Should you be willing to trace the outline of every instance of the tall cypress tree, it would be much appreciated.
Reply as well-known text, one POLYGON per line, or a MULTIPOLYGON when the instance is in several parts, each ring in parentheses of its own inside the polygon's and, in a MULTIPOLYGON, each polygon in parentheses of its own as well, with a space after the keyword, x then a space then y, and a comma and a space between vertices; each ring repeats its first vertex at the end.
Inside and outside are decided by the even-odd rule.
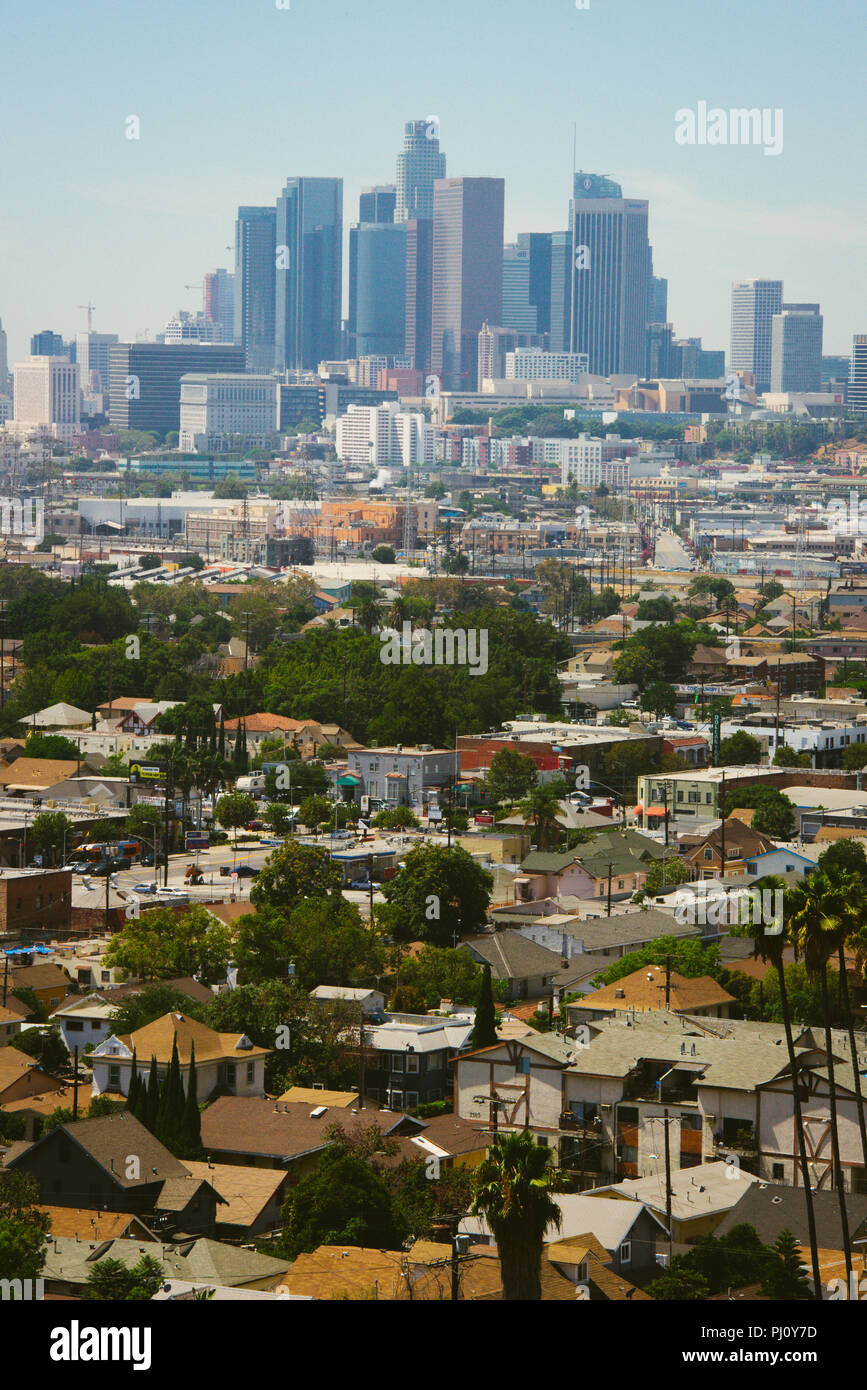
POLYGON ((152 1134, 156 1135, 157 1131, 160 1091, 159 1075, 156 1057, 152 1056, 149 1074, 143 1121, 152 1134))
POLYGON ((471 1049, 473 1050, 494 1045, 498 1042, 495 1023, 495 1009, 490 965, 486 963, 480 988, 471 1038, 471 1049))
POLYGON ((180 1127, 183 1114, 183 1091, 180 1074, 177 1037, 175 1033, 171 1059, 160 1098, 157 1122, 157 1138, 174 1153, 178 1144, 180 1127))
POLYGON ((198 1106, 197 1093, 197 1075, 194 1042, 191 1047, 191 1054, 189 1075, 181 1128, 182 1142, 179 1156, 183 1158, 196 1159, 202 1155, 201 1128, 201 1118, 198 1106))
POLYGON ((219 724, 218 751, 221 758, 225 759, 226 750, 225 739, 225 722, 224 713, 221 707, 219 724))
POLYGON ((140 1085, 137 1070, 137 1062, 136 1051, 134 1047, 132 1059, 131 1071, 129 1085, 125 1105, 125 1110, 135 1115, 138 1099, 140 1085))

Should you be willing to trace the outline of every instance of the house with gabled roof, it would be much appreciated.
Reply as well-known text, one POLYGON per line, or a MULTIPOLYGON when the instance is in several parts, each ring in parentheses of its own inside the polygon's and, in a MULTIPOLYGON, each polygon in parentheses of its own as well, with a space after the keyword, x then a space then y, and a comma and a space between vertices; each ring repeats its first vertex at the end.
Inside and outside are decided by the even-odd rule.
POLYGON ((272 1050, 254 1045, 246 1035, 220 1033, 185 1015, 168 1013, 153 1022, 126 1036, 111 1035, 89 1055, 93 1071, 93 1095, 108 1094, 123 1097, 128 1094, 134 1053, 139 1077, 147 1082, 152 1058, 156 1059, 159 1075, 164 1077, 170 1064, 174 1047, 177 1042, 181 1079, 186 1093, 193 1051, 195 1055, 198 1096, 206 1098, 218 1089, 235 1096, 264 1096, 264 1062, 272 1050))

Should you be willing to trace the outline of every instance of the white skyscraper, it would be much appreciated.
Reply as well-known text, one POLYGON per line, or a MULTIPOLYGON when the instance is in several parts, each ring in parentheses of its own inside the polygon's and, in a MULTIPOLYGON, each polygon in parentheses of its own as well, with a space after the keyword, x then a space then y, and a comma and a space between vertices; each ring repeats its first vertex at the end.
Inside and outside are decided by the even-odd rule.
POLYGON ((379 406, 367 407, 351 404, 345 415, 338 417, 336 425, 336 449, 339 460, 354 467, 406 466, 417 463, 432 464, 435 460, 436 430, 426 422, 424 414, 400 411, 399 402, 386 402, 379 406))
POLYGON ((9 424, 15 433, 30 434, 42 431, 68 443, 80 428, 78 364, 70 363, 67 357, 42 356, 29 358, 14 366, 14 418, 9 424))
POLYGON ((853 335, 853 344, 850 362, 849 382, 847 394, 848 401, 858 413, 867 413, 867 334, 853 335))
POLYGON ((732 291, 731 344, 729 372, 745 371, 755 375, 756 391, 760 394, 769 390, 771 382, 772 320, 782 309, 783 281, 750 279, 733 283, 732 291))
POLYGON ((109 389, 109 358, 110 346, 119 341, 117 334, 91 332, 80 332, 76 336, 76 359, 79 369, 79 380, 83 390, 107 394, 109 389))

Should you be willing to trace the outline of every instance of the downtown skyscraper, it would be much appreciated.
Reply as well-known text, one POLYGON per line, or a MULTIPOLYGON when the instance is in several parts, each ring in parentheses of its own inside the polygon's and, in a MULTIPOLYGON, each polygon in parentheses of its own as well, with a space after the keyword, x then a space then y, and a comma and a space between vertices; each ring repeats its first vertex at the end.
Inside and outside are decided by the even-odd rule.
POLYGON ((270 372, 274 366, 275 322, 275 242, 276 216, 274 206, 241 206, 238 211, 236 231, 234 290, 234 342, 244 349, 247 370, 254 372, 270 372))
POLYGON ((431 372, 439 378, 443 389, 475 391, 478 359, 478 336, 484 322, 495 325, 502 322, 503 280, 504 179, 493 178, 458 178, 438 180, 434 189, 431 372))
POLYGON ((433 214, 434 183, 446 177, 446 159, 439 147, 439 127, 436 117, 406 122, 404 129, 404 148, 397 156, 395 222, 402 222, 412 219, 431 219, 433 214))
POLYGON ((730 372, 749 372, 755 376, 755 389, 760 394, 769 390, 771 382, 772 320, 782 309, 783 282, 778 280, 750 279, 734 282, 732 286, 730 372))
POLYGON ((607 376, 613 373, 643 373, 645 367, 647 318, 649 302, 650 251, 648 237, 648 204, 645 200, 623 199, 621 186, 604 176, 579 172, 574 175, 573 197, 570 203, 571 275, 570 351, 587 353, 590 373, 607 376))
POLYGON ((341 178, 289 177, 276 205, 275 264, 275 363, 279 370, 313 370, 323 360, 332 360, 339 356, 342 294, 343 182, 341 178))

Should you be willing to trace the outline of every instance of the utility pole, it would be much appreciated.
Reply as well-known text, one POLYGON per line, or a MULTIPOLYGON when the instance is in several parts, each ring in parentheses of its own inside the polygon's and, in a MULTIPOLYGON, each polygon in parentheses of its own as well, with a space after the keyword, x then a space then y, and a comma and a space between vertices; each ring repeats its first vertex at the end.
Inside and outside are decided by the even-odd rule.
POLYGON ((79 1047, 75 1046, 73 1051, 74 1057, 74 1073, 73 1096, 73 1121, 76 1121, 78 1117, 78 1081, 79 1083, 78 1069, 79 1047))
POLYGON ((612 891, 612 862, 609 860, 608 867, 608 877, 607 900, 607 917, 611 917, 612 891))
POLYGON ((721 872, 720 877, 724 882, 726 865, 726 837, 725 824, 726 820, 725 807, 726 803, 725 786, 725 772, 723 769, 721 780, 721 804, 720 808, 721 816, 721 872))
POLYGON ((673 1240, 672 1231, 672 1196, 669 1127, 669 1112, 666 1107, 663 1112, 664 1120, 664 1147, 666 1178, 666 1215, 669 1237, 669 1259, 671 1261, 673 1240))

